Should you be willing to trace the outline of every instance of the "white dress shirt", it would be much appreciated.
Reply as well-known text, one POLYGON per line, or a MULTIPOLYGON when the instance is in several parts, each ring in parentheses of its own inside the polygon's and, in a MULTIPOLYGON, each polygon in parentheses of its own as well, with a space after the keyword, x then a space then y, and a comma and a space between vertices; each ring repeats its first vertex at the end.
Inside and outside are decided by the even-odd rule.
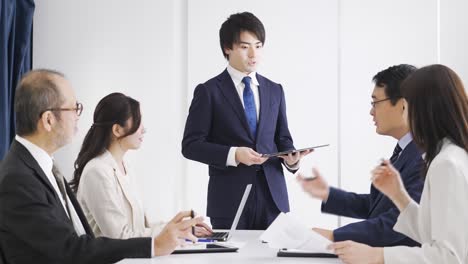
MULTIPOLYGON (((247 75, 239 71, 228 64, 227 69, 228 72, 238 93, 240 99, 244 108, 244 104, 243 93, 245 88, 245 84, 242 81, 244 77, 248 76, 252 79, 250 85, 254 96, 255 106, 256 106, 257 122, 258 124, 260 108, 259 89, 258 90, 259 85, 258 81, 256 77, 256 72, 252 72, 247 75)), ((235 158, 235 154, 238 147, 234 146, 229 149, 229 150, 226 162, 226 166, 230 166, 237 167, 239 163, 235 158)), ((293 166, 288 166, 285 161, 285 166, 290 169, 299 169, 299 162, 293 166)))
POLYGON ((252 79, 250 84, 254 97, 255 105, 256 107, 257 121, 258 123, 259 115, 260 103, 261 103, 259 99, 259 92, 258 88, 259 84, 257 79, 256 76, 256 72, 251 72, 250 74, 246 75, 246 74, 239 71, 228 64, 227 69, 228 72, 231 78, 238 93, 243 106, 244 108, 244 104, 243 93, 245 88, 245 84, 242 81, 244 77, 248 76, 252 79))
POLYGON ((398 144, 402 150, 401 151, 399 154, 400 157, 403 151, 406 147, 413 139, 412 134, 409 132, 403 136, 398 142, 398 144))
MULTIPOLYGON (((50 183, 53 187, 62 204, 66 214, 69 218, 70 216, 68 213, 66 208, 66 204, 62 196, 60 191, 56 180, 52 172, 53 164, 53 158, 44 150, 26 139, 16 135, 15 139, 25 147, 30 153, 37 162, 43 171, 50 183)), ((75 209, 67 194, 67 201, 71 216, 72 221, 76 232, 79 236, 86 234, 85 230, 82 224, 80 219, 77 214, 75 209)))
POLYGON ((427 173, 419 206, 414 200, 400 213, 394 230, 403 234, 420 243, 422 247, 408 247, 400 246, 384 248, 384 264, 403 263, 431 263, 436 264, 447 263, 468 264, 468 232, 466 228, 468 221, 468 211, 467 207, 468 195, 468 153, 463 149, 455 145, 449 139, 444 139, 441 150, 431 163, 427 173))
MULTIPOLYGON (((260 104, 258 87, 259 85, 258 81, 256 77, 256 72, 252 72, 248 75, 245 74, 239 71, 228 64, 227 69, 230 76, 239 95, 239 97, 244 108, 243 92, 245 88, 245 84, 242 81, 244 77, 249 76, 251 79, 251 88, 254 96, 255 106, 256 106, 257 122, 258 124, 260 104)), ((238 147, 234 146, 229 149, 226 164, 226 166, 230 166, 237 167, 239 163, 235 160, 235 154, 238 147)))

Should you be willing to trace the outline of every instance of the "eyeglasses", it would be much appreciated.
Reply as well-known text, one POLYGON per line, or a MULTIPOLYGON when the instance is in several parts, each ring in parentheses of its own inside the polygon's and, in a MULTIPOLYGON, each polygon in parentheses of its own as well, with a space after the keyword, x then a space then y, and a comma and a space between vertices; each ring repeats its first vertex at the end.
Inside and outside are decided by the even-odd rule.
POLYGON ((75 111, 78 117, 79 116, 80 116, 83 110, 83 106, 82 104, 77 102, 75 108, 50 108, 43 111, 40 115, 41 116, 46 111, 75 111))
POLYGON ((372 108, 376 108, 374 107, 379 103, 389 100, 393 99, 391 98, 386 98, 384 99, 383 99, 375 101, 371 101, 370 103, 372 107, 372 108))

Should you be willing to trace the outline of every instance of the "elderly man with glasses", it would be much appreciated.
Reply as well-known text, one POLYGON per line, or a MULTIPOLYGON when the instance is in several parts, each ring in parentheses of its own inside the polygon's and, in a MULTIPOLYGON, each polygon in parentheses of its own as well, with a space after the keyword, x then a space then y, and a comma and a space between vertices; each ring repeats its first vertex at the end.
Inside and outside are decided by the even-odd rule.
POLYGON ((202 222, 202 218, 183 219, 190 217, 190 212, 181 212, 168 223, 156 237, 136 238, 124 240, 95 237, 74 195, 63 176, 55 166, 52 157, 53 153, 70 142, 77 130, 77 125, 83 106, 77 102, 71 85, 61 73, 48 70, 34 70, 23 77, 18 86, 15 98, 16 126, 17 135, 7 155, 0 165, 0 249, 6 263, 113 263, 125 258, 148 258, 152 256, 170 254, 183 239, 197 240, 191 232, 191 227, 202 222))

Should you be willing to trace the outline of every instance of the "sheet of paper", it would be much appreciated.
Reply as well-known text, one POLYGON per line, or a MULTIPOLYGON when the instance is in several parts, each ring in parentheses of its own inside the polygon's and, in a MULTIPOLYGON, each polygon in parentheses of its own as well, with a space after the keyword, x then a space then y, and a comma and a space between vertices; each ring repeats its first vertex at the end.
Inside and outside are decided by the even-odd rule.
POLYGON ((260 237, 261 240, 268 242, 269 247, 281 249, 282 248, 303 250, 313 252, 333 253, 325 248, 332 243, 332 242, 323 237, 305 226, 298 220, 293 217, 290 213, 285 214, 281 213, 269 227, 260 237))

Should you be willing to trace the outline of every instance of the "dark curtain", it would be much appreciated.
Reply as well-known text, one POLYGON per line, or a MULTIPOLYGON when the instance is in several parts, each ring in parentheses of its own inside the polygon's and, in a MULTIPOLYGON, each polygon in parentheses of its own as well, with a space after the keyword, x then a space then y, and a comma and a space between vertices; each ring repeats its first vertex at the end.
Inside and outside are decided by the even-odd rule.
POLYGON ((0 0, 0 102, 0 159, 1 161, 9 148, 11 142, 15 134, 15 119, 13 105, 16 85, 21 76, 31 69, 32 49, 32 28, 34 9, 34 0, 0 0))

